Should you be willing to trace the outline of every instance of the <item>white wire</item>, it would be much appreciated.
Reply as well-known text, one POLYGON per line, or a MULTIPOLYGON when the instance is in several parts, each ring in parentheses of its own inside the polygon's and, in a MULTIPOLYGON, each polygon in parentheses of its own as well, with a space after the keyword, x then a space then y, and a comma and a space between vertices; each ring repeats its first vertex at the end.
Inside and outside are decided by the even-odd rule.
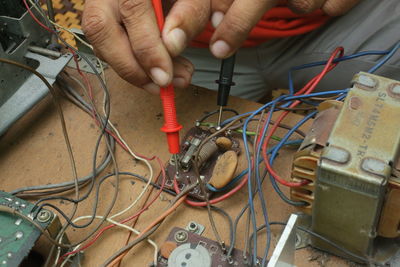
MULTIPOLYGON (((134 207, 143 196, 147 190, 150 185, 153 178, 154 173, 153 168, 148 160, 139 156, 134 153, 127 143, 123 138, 120 133, 110 120, 107 121, 110 126, 127 149, 130 155, 137 160, 144 162, 147 167, 148 167, 150 174, 148 181, 142 191, 134 201, 128 207, 121 211, 113 215, 106 220, 118 226, 134 232, 135 234, 139 234, 138 231, 128 226, 119 223, 111 219, 121 216, 134 207)), ((93 47, 82 39, 72 31, 62 26, 51 20, 47 17, 48 21, 55 26, 61 29, 70 33, 78 40, 83 44, 92 50, 93 50, 93 47)), ((154 263, 157 264, 157 256, 158 248, 155 242, 149 239, 147 239, 150 244, 154 246, 155 250, 154 257, 154 263)), ((98 59, 99 65, 101 69, 102 80, 106 83, 106 79, 104 71, 104 67, 100 59, 98 59)), ((45 16, 38 7, 32 0, 29 0, 32 6, 43 16, 45 16)), ((69 76, 81 86, 83 90, 86 90, 85 86, 76 78, 72 76, 69 76)), ((106 115, 106 94, 104 94, 103 101, 103 111, 106 115)), ((92 216, 82 216, 75 219, 74 222, 87 218, 92 218, 92 216)), ((60 255, 60 251, 58 251, 56 259, 57 264, 60 255)), ((67 261, 71 255, 66 258, 61 266, 64 266, 67 261)), ((97 216, 94 218, 103 219, 103 216, 97 216)), ((79 248, 80 246, 79 244, 75 249, 79 248)))
POLYGON ((29 0, 30 4, 45 18, 52 24, 58 28, 59 28, 71 34, 78 40, 83 44, 88 47, 92 50, 93 50, 93 47, 88 43, 81 38, 76 34, 69 29, 66 28, 60 25, 53 21, 47 16, 42 12, 35 2, 32 1, 34 0, 29 0))
MULTIPOLYGON (((107 221, 117 226, 130 231, 137 235, 141 234, 140 233, 139 231, 133 228, 115 221, 107 217, 107 221)), ((157 263, 158 249, 158 245, 152 240, 148 238, 147 241, 150 244, 154 247, 154 259, 153 259, 155 264, 157 263)), ((75 219, 72 221, 75 223, 81 220, 87 219, 91 219, 93 215, 89 215, 87 216, 82 216, 75 219)), ((68 255, 64 260, 60 267, 63 267, 69 260, 73 255, 68 255)), ((103 219, 103 216, 97 216, 94 218, 99 219, 103 219)), ((81 244, 74 248, 74 250, 81 248, 81 244)), ((56 263, 58 262, 58 258, 57 256, 56 263)))
MULTIPOLYGON (((127 212, 134 207, 143 196, 151 184, 154 174, 153 168, 148 160, 145 159, 135 154, 124 139, 123 138, 118 130, 113 124, 110 120, 108 120, 108 124, 113 130, 116 134, 117 136, 127 149, 129 154, 136 159, 143 162, 148 168, 149 169, 150 177, 147 182, 145 186, 141 192, 138 196, 128 207, 114 215, 109 218, 113 219, 122 215, 127 212)), ((83 90, 87 90, 80 80, 73 76, 69 77, 74 80, 83 90)), ((103 103, 103 112, 106 113, 105 110, 105 105, 106 97, 104 94, 103 103)))

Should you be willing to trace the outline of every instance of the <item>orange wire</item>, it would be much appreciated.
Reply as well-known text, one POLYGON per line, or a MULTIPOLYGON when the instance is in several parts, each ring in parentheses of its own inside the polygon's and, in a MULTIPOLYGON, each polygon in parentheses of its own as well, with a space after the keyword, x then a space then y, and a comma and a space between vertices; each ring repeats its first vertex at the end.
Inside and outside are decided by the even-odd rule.
MULTIPOLYGON (((185 201, 186 197, 187 196, 184 196, 178 200, 172 207, 167 210, 162 214, 155 220, 142 231, 141 232, 133 241, 134 241, 140 238, 147 232, 157 224, 161 221, 165 219, 166 217, 172 213, 185 201)), ((106 266, 113 266, 119 263, 129 251, 130 250, 128 250, 124 252, 115 259, 108 265, 106 266)))

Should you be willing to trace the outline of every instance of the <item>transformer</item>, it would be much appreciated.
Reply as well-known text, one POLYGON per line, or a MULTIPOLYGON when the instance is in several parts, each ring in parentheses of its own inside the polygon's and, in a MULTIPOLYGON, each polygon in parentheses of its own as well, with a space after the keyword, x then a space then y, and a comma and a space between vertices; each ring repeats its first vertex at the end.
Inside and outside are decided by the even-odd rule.
MULTIPOLYGON (((307 185, 291 189, 291 199, 304 202, 308 205, 299 209, 308 214, 312 217, 310 225, 311 230, 329 239, 342 247, 371 262, 385 264, 399 250, 400 222, 400 128, 396 122, 400 115, 400 82, 370 74, 361 72, 354 77, 352 84, 344 103, 332 100, 322 103, 310 130, 294 157, 291 181, 296 182, 304 178, 311 182, 307 185)), ((311 242, 312 246, 349 258, 346 254, 321 240, 312 238, 311 242)), ((358 259, 350 257, 354 261, 358 259)))

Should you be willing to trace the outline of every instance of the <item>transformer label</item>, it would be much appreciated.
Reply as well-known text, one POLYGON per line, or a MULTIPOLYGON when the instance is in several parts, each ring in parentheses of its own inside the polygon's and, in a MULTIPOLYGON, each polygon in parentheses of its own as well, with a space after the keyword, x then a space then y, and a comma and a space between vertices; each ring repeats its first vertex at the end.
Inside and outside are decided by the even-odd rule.
POLYGON ((380 187, 372 184, 366 183, 364 181, 360 181, 356 179, 342 175, 320 169, 320 174, 318 179, 322 182, 340 187, 354 192, 361 193, 366 195, 375 197, 379 196, 380 192, 380 187))
POLYGON ((385 92, 379 92, 378 95, 375 100, 375 103, 373 107, 369 116, 367 117, 366 124, 361 134, 361 144, 359 144, 357 152, 357 156, 361 159, 365 156, 368 150, 368 141, 372 138, 374 130, 380 118, 384 104, 385 99, 387 95, 385 92))

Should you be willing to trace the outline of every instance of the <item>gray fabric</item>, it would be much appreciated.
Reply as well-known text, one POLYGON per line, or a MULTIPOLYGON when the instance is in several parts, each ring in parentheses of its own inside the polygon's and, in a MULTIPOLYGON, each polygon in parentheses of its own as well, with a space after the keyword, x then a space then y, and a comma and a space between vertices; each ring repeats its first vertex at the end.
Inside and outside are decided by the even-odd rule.
MULTIPOLYGON (((237 54, 234 80, 236 84, 230 92, 234 95, 253 100, 258 100, 270 90, 277 88, 288 88, 288 71, 291 67, 317 61, 325 60, 337 46, 343 46, 346 54, 369 50, 386 50, 392 48, 400 39, 400 0, 363 0, 346 15, 334 19, 319 29, 307 34, 300 36, 271 40, 257 47, 240 49, 237 54)), ((316 90, 330 90, 347 88, 354 74, 360 71, 367 71, 381 58, 377 56, 368 56, 340 63, 337 67, 322 80, 316 90)), ((188 48, 183 54, 194 63, 196 70, 191 83, 212 89, 218 88, 215 82, 218 76, 221 61, 214 58, 207 48, 188 48)), ((400 80, 400 50, 375 74, 377 74, 400 80)), ((295 88, 299 88, 322 69, 317 67, 310 69, 299 71, 294 74, 295 88)))

